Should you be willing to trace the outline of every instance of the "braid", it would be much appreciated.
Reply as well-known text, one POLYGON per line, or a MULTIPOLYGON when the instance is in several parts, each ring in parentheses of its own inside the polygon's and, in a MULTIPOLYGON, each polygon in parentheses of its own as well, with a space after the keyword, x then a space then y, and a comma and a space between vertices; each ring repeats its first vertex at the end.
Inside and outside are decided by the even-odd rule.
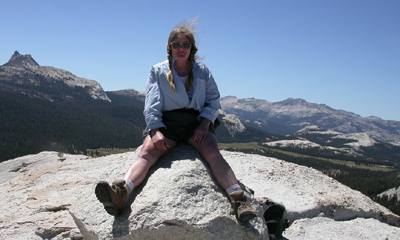
POLYGON ((167 77, 169 84, 175 93, 175 85, 173 76, 172 71, 172 50, 168 50, 167 53, 168 51, 167 57, 168 55, 169 67, 170 69, 167 74, 167 77))
POLYGON ((188 78, 187 83, 186 81, 185 87, 186 91, 189 91, 191 86, 192 86, 193 82, 193 78, 192 65, 190 71, 188 78))
POLYGON ((191 86, 192 86, 194 80, 193 71, 193 64, 195 57, 195 52, 196 54, 197 50, 193 49, 189 57, 190 69, 190 70, 189 74, 188 79, 185 85, 186 91, 189 91, 191 86))

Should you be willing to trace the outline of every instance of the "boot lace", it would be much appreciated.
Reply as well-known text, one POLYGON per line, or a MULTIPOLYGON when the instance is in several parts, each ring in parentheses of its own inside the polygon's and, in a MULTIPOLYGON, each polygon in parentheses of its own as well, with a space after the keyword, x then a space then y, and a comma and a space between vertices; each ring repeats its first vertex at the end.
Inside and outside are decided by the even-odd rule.
POLYGON ((113 183, 112 188, 116 194, 117 195, 121 195, 125 193, 126 191, 127 193, 127 188, 126 190, 125 186, 119 186, 114 184, 113 183))
POLYGON ((247 209, 247 211, 250 207, 250 209, 252 208, 249 202, 246 202, 238 201, 238 212, 240 212, 247 209))

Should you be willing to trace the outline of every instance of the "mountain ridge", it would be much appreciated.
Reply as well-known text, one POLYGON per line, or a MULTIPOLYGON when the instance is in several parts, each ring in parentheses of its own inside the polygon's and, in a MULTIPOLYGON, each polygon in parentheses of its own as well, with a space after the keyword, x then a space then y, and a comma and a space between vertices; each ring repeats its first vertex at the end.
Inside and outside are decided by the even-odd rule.
POLYGON ((324 104, 309 103, 303 99, 297 99, 291 98, 278 102, 269 102, 265 100, 251 98, 239 99, 234 96, 221 97, 221 105, 223 110, 228 113, 237 115, 241 121, 248 125, 271 133, 283 135, 292 134, 307 126, 316 125, 323 128, 344 133, 350 133, 365 132, 376 140, 387 142, 400 143, 400 121, 384 120, 376 116, 364 117, 354 113, 343 110, 336 110, 324 104))
MULTIPOLYGON (((310 103, 303 99, 291 98, 277 102, 271 102, 261 99, 248 98, 240 99, 234 96, 221 97, 222 110, 220 114, 220 119, 223 123, 219 130, 219 139, 226 142, 238 141, 236 142, 253 141, 263 142, 277 139, 276 135, 287 135, 293 134, 305 127, 315 125, 327 130, 337 131, 345 134, 365 132, 376 141, 400 143, 400 122, 384 120, 373 116, 364 118, 354 113, 343 110, 336 110, 324 104, 310 103)), ((82 104, 97 104, 111 102, 111 97, 121 105, 128 107, 133 104, 137 106, 144 106, 145 93, 130 89, 109 92, 105 92, 97 81, 77 77, 70 72, 58 68, 41 66, 28 54, 22 55, 16 50, 8 62, 0 67, 0 90, 23 95, 50 102, 62 102, 82 104)))
POLYGON ((100 84, 96 81, 78 77, 68 71, 53 67, 41 66, 33 59, 31 55, 22 55, 16 50, 8 62, 0 67, 0 87, 7 90, 21 93, 29 96, 33 98, 37 98, 50 101, 65 101, 69 102, 74 101, 87 101, 91 99, 98 100, 111 101, 105 93, 100 84))

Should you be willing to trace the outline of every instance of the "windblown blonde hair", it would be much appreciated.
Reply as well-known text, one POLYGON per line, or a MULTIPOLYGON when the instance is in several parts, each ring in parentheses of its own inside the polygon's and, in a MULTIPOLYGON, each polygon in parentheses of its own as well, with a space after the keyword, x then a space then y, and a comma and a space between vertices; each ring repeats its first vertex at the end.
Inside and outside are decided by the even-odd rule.
POLYGON ((191 50, 188 61, 189 59, 190 69, 188 79, 185 85, 186 91, 190 91, 189 90, 193 83, 193 73, 192 71, 193 67, 193 63, 195 59, 196 54, 198 50, 198 46, 196 46, 195 39, 195 32, 196 34, 195 27, 198 19, 193 19, 191 20, 187 20, 182 22, 175 27, 171 32, 168 39, 167 48, 167 55, 169 62, 169 67, 170 69, 167 74, 167 78, 170 86, 175 92, 175 85, 173 76, 172 71, 173 64, 172 57, 172 53, 171 44, 174 39, 179 36, 186 36, 192 45, 191 50))

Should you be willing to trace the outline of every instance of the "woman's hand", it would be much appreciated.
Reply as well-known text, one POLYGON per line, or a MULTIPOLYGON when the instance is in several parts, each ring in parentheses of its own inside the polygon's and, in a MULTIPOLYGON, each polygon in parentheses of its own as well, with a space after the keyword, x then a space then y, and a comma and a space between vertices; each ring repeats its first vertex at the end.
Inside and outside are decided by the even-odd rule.
POLYGON ((209 127, 211 123, 211 121, 205 118, 204 117, 202 121, 195 131, 194 134, 193 139, 194 137, 194 142, 195 144, 199 144, 203 142, 207 137, 209 132, 209 127))
POLYGON ((155 148, 161 151, 167 151, 169 147, 168 143, 167 143, 166 139, 163 134, 158 130, 160 129, 152 129, 150 133, 150 136, 153 144, 155 148))

